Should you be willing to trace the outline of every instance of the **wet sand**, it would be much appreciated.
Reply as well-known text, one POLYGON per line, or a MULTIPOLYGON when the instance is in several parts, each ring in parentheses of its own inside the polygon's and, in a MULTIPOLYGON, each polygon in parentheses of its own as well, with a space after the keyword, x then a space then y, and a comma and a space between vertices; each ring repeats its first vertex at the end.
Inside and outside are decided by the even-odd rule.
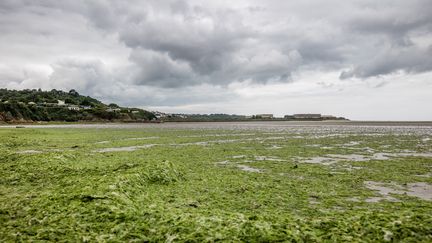
MULTIPOLYGON (((111 123, 83 124, 78 123, 66 124, 39 124, 19 125, 19 127, 28 128, 92 128, 101 129, 105 128, 124 129, 151 128, 171 128, 186 129, 190 128, 207 129, 257 129, 293 127, 303 126, 324 127, 340 126, 347 127, 353 126, 356 127, 421 127, 432 129, 432 121, 419 121, 421 122, 411 121, 404 122, 396 121, 246 121, 242 122, 177 122, 155 123, 111 123)), ((16 128, 18 125, 0 125, 0 128, 16 128)))

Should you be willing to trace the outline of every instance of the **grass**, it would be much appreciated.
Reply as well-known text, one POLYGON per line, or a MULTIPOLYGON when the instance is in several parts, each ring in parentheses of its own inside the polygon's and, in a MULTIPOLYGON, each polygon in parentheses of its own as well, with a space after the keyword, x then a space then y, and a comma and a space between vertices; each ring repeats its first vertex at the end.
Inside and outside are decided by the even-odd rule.
MULTIPOLYGON (((23 129, 5 128, 0 130, 0 238, 3 242, 24 241, 165 241, 213 242, 218 241, 270 242, 275 241, 316 242, 370 242, 385 241, 432 242, 432 201, 400 194, 391 195, 400 201, 394 202, 384 200, 374 203, 365 202, 367 198, 380 196, 376 191, 365 188, 364 181, 372 181, 403 184, 414 182, 432 183, 432 177, 424 176, 431 172, 432 158, 419 156, 393 157, 387 160, 355 161, 342 160, 330 165, 301 163, 302 159, 331 154, 368 154, 362 149, 368 147, 378 152, 396 152, 406 150, 425 153, 432 151, 432 141, 421 142, 424 135, 415 133, 375 132, 374 136, 360 132, 339 132, 341 136, 317 136, 313 130, 292 131, 230 130, 161 129, 155 128, 133 129, 23 129), (140 148, 133 151, 99 153, 97 149, 121 147, 141 146, 154 143, 154 147, 140 148), (262 170, 262 173, 243 171, 237 165, 245 165, 262 170), (255 156, 265 156, 282 160, 257 160, 255 156), (341 146, 351 141, 359 141, 358 146, 341 146), (346 170, 350 165, 361 169, 346 170)), ((325 134, 336 133, 328 130, 325 134)))

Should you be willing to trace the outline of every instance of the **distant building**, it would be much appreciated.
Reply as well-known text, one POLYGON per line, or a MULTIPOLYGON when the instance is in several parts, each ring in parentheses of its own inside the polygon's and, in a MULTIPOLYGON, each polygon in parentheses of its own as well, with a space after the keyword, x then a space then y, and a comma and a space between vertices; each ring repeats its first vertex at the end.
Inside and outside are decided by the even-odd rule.
POLYGON ((122 110, 119 108, 109 108, 105 111, 110 112, 119 112, 122 110))
POLYGON ((295 114, 293 115, 294 119, 320 119, 322 118, 321 115, 322 114, 295 114))
POLYGON ((67 108, 70 110, 79 111, 80 109, 81 108, 77 105, 69 105, 67 108))
POLYGON ((64 106, 65 105, 65 101, 63 100, 57 100, 57 105, 60 106, 64 106))
POLYGON ((284 119, 294 119, 294 116, 292 115, 286 115, 285 114, 284 119))
POLYGON ((93 108, 90 106, 81 106, 81 108, 85 110, 89 110, 93 108))
POLYGON ((168 117, 168 115, 164 113, 156 111, 151 112, 156 116, 157 119, 160 119, 168 117))
POLYGON ((262 119, 271 119, 273 118, 273 114, 257 114, 256 113, 255 118, 262 119))
POLYGON ((36 103, 34 102, 28 102, 28 105, 36 105, 36 103))

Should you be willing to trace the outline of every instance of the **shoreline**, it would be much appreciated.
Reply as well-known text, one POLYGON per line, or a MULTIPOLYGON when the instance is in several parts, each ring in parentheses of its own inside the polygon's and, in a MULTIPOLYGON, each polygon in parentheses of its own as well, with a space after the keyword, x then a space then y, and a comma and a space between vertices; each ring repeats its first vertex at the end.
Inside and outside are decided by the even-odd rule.
POLYGON ((253 125, 274 126, 276 127, 281 126, 379 126, 411 126, 432 127, 432 121, 345 121, 347 120, 339 121, 281 121, 262 120, 258 121, 180 121, 182 122, 174 121, 167 121, 159 123, 157 122, 45 122, 41 123, 37 122, 21 123, 0 123, 0 128, 112 128, 121 127, 125 128, 146 127, 171 127, 180 126, 189 127, 195 125, 210 125, 208 127, 220 125, 236 125, 248 127, 248 125, 255 126, 253 125))

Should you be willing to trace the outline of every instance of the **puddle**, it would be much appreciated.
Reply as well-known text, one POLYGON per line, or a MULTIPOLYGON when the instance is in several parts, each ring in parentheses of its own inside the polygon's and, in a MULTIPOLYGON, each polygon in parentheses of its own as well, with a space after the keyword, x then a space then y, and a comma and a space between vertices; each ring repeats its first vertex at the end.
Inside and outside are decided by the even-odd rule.
POLYGON ((323 146, 319 148, 323 149, 334 149, 334 147, 326 146, 323 146))
POLYGON ((432 185, 424 182, 419 182, 415 183, 409 183, 407 184, 408 190, 409 191, 405 193, 409 196, 412 196, 420 198, 424 200, 432 201, 432 185))
POLYGON ((359 148, 359 149, 364 151, 368 153, 372 153, 370 154, 375 153, 375 149, 368 147, 362 147, 364 148, 359 148))
POLYGON ((258 173, 262 173, 262 170, 260 169, 255 168, 244 165, 238 164, 237 167, 239 168, 243 171, 258 173))
POLYGON ((214 164, 219 165, 226 165, 230 163, 230 161, 226 160, 224 161, 217 162, 214 164))
POLYGON ((43 153, 42 151, 34 150, 25 150, 16 152, 18 154, 36 154, 43 153))
POLYGON ((387 160, 389 159, 388 154, 389 153, 377 153, 373 154, 371 159, 376 160, 387 160))
POLYGON ((307 147, 321 147, 321 144, 306 144, 308 145, 304 145, 307 147))
POLYGON ((351 154, 346 154, 342 155, 338 154, 329 154, 322 156, 307 158, 301 158, 297 157, 300 163, 308 163, 317 164, 330 165, 342 161, 362 162, 374 160, 389 160, 390 158, 405 157, 432 157, 432 153, 425 153, 407 152, 402 153, 375 153, 371 155, 351 154))
POLYGON ((387 160, 391 158, 392 157, 423 157, 432 158, 432 153, 419 153, 412 151, 405 151, 407 152, 389 153, 376 153, 372 155, 371 159, 376 160, 387 160))
POLYGON ((399 202, 401 201, 395 198, 390 196, 385 196, 387 197, 373 197, 367 198, 363 201, 370 203, 381 202, 379 201, 385 200, 393 202, 399 202))
POLYGON ((133 146, 125 147, 121 147, 105 148, 92 151, 95 152, 103 153, 107 152, 119 152, 130 151, 134 151, 140 149, 144 149, 153 147, 157 145, 158 144, 146 144, 148 145, 133 146))
POLYGON ((343 144, 340 146, 346 147, 359 145, 361 143, 357 141, 351 141, 351 142, 343 144))
POLYGON ((273 146, 266 148, 270 150, 276 149, 280 149, 284 147, 282 147, 277 145, 271 145, 273 146))
POLYGON ((282 161, 287 161, 274 156, 255 156, 255 160, 258 161, 277 161, 281 162, 282 161))
POLYGON ((419 198, 428 201, 432 201, 432 185, 424 182, 409 183, 405 186, 399 185, 393 182, 391 183, 385 183, 370 181, 365 181, 364 183, 367 188, 375 191, 383 197, 375 197, 369 198, 364 201, 369 202, 377 202, 382 200, 395 201, 400 201, 389 194, 394 194, 405 195, 419 198))
POLYGON ((330 165, 338 162, 340 160, 333 159, 335 158, 321 157, 313 157, 304 160, 298 161, 301 163, 319 164, 326 165, 330 165))
POLYGON ((205 146, 209 145, 209 142, 192 142, 190 143, 178 143, 180 144, 174 143, 168 145, 178 147, 182 146, 197 145, 201 146, 205 146))
POLYGON ((357 197, 351 197, 346 199, 347 201, 356 202, 361 202, 361 200, 357 197))
POLYGON ((314 197, 310 197, 309 200, 309 204, 315 205, 320 204, 322 204, 317 200, 318 199, 314 197))
POLYGON ((235 139, 228 139, 214 140, 195 142, 184 143, 176 144, 169 144, 172 146, 182 146, 195 145, 206 146, 212 144, 234 143, 239 142, 258 141, 263 142, 261 141, 274 140, 282 140, 286 138, 284 137, 263 137, 265 138, 260 137, 259 138, 255 138, 235 139))
POLYGON ((365 181, 364 183, 366 187, 367 188, 371 190, 378 191, 376 192, 382 196, 380 197, 372 197, 365 199, 365 202, 369 202, 373 203, 374 202, 378 202, 384 200, 396 202, 400 201, 399 200, 389 195, 392 194, 403 194, 402 187, 397 185, 393 183, 389 184, 390 183, 382 183, 371 181, 365 181), (398 187, 395 189, 388 186, 398 187))
POLYGON ((355 154, 342 155, 334 154, 328 154, 327 156, 338 159, 345 160, 355 161, 357 162, 368 161, 371 159, 363 155, 355 154))
POLYGON ((153 136, 155 137, 145 137, 131 138, 126 138, 122 140, 143 140, 154 139, 158 139, 161 137, 157 137, 153 136))
POLYGON ((72 150, 58 149, 51 149, 48 151, 53 152, 61 152, 68 151, 72 151, 72 150))
POLYGON ((351 171, 363 169, 363 167, 348 165, 344 165, 342 166, 338 169, 342 169, 347 171, 351 171))
POLYGON ((234 136, 252 136, 257 135, 254 133, 233 133, 229 134, 212 134, 196 135, 192 135, 178 136, 176 137, 183 138, 196 138, 213 137, 217 137, 234 136))
POLYGON ((416 175, 414 176, 421 177, 428 178, 432 177, 432 173, 429 173, 425 174, 416 175))
MULTIPOLYGON (((408 157, 428 157, 432 158, 432 153, 422 153, 410 152, 408 153, 398 153, 394 154, 397 156, 408 157)), ((390 156, 392 156, 391 153, 390 156)))
POLYGON ((106 144, 110 142, 111 141, 101 141, 99 142, 94 143, 96 144, 106 144))

